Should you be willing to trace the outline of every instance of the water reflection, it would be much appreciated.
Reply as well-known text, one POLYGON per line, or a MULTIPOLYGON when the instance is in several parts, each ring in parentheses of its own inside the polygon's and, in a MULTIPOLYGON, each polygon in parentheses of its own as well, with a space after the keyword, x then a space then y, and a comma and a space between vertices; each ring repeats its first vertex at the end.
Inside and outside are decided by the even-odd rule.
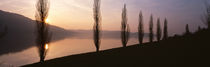
MULTIPOLYGON (((45 49, 48 49, 48 53, 46 56, 46 60, 52 59, 55 58, 67 56, 75 54, 85 53, 90 52, 94 52, 95 50, 94 43, 92 37, 92 31, 84 31, 81 30, 77 31, 71 31, 75 33, 70 35, 75 35, 71 37, 67 37, 68 35, 62 35, 61 39, 58 35, 52 37, 53 40, 54 41, 49 44, 49 43, 45 45, 45 49)), ((24 40, 18 39, 14 39, 14 41, 14 43, 19 42, 21 42, 16 44, 18 45, 12 45, 8 46, 8 48, 10 47, 18 48, 21 47, 21 51, 18 52, 1 55, 0 56, 0 65, 12 65, 10 64, 17 66, 34 63, 39 61, 39 53, 38 53, 36 45, 34 45, 30 44, 31 40, 34 41, 28 37, 28 39, 24 38, 26 39, 21 38, 24 40), (20 46, 26 46, 28 47, 23 50, 24 49, 20 46), (27 45, 22 44, 20 43, 25 43, 23 42, 25 41, 27 45), (17 41, 15 41, 15 40, 19 40, 17 41)), ((118 31, 103 31, 103 35, 101 41, 101 48, 100 50, 112 49, 113 48, 120 47, 122 46, 121 43, 120 35, 117 35, 121 33, 118 31)), ((135 33, 131 33, 131 38, 128 43, 128 45, 135 44, 137 44, 138 43, 137 36, 135 33)), ((149 41, 148 40, 147 36, 145 36, 144 41, 145 42, 149 41)), ((6 49, 6 50, 10 50, 11 49, 6 49)), ((12 49, 14 48, 10 48, 12 49)))
MULTIPOLYGON (((94 52, 95 50, 94 44, 92 39, 87 39, 73 38, 69 38, 67 39, 66 39, 55 42, 50 43, 50 49, 47 54, 46 59, 47 60, 60 57, 76 54, 91 52, 94 52)), ((34 46, 30 48, 20 52, 7 54, 5 55, 0 56, 0 61, 2 64, 3 65, 13 65, 18 66, 27 64, 34 63, 39 61, 39 57, 36 46, 34 46)), ((111 49, 112 48, 121 47, 121 43, 120 39, 110 39, 104 38, 103 40, 102 38, 101 50, 111 49)), ((138 43, 137 39, 132 37, 128 44, 134 44, 138 43)), ((49 49, 49 45, 46 44, 45 48, 48 49, 49 49)), ((147 40, 146 38, 145 40, 147 40)))
POLYGON ((47 43, 45 46, 46 51, 48 48, 49 48, 47 43))

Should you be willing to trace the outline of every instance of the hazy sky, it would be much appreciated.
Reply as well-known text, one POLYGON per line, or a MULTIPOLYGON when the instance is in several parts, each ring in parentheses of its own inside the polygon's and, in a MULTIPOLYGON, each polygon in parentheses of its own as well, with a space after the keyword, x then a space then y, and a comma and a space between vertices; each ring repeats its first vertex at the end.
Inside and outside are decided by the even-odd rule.
MULTIPOLYGON (((167 18, 169 22, 168 21, 169 31, 171 33, 177 33, 179 34, 184 32, 185 28, 185 24, 189 24, 191 30, 197 30, 198 26, 200 26, 204 27, 204 25, 200 20, 203 13, 205 9, 204 8, 204 0, 102 0, 101 6, 102 14, 102 29, 105 30, 120 30, 121 20, 121 16, 123 4, 125 3, 127 4, 128 14, 128 22, 133 32, 137 30, 138 18, 138 14, 140 10, 143 12, 144 21, 145 29, 146 33, 148 30, 148 25, 149 21, 148 19, 151 14, 153 14, 155 19, 154 20, 154 25, 156 25, 157 20, 158 16, 161 19, 162 25, 163 23, 164 18, 167 18)), ((49 16, 50 24, 51 24, 68 29, 84 29, 88 30, 93 28, 93 22, 94 24, 93 17, 93 0, 50 0, 50 11, 49 16)), ((17 13, 23 15, 32 19, 34 19, 35 12, 35 8, 36 0, 0 0, 0 10, 2 10, 17 13)), ((156 26, 153 27, 156 28, 156 26)))

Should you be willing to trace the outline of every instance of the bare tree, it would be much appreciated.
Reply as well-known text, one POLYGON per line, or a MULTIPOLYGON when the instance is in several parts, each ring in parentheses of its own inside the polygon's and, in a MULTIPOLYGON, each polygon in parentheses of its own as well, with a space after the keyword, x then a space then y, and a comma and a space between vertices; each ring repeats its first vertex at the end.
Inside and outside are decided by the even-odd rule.
POLYGON ((168 30, 167 23, 168 23, 167 19, 165 19, 164 24, 164 31, 163 38, 164 40, 168 38, 168 30))
POLYGON ((206 10, 203 17, 202 16, 202 20, 204 23, 208 28, 209 30, 210 28, 210 5, 207 0, 206 0, 205 4, 206 8, 206 10))
POLYGON ((153 36, 154 38, 153 34, 154 36, 153 29, 153 15, 151 15, 149 25, 149 41, 152 42, 153 42, 153 36))
POLYGON ((139 17, 139 22, 138 31, 138 35, 139 45, 143 44, 144 31, 143 28, 144 30, 143 23, 143 16, 141 11, 140 10, 139 17))
POLYGON ((36 14, 35 14, 37 29, 37 46, 39 50, 40 62, 44 62, 45 56, 46 58, 47 50, 46 48, 49 46, 47 45, 50 41, 51 37, 51 35, 48 30, 49 30, 48 27, 48 25, 45 20, 46 20, 48 16, 49 6, 49 1, 47 0, 38 0, 36 6, 36 14))
POLYGON ((160 40, 162 36, 161 27, 160 22, 160 18, 158 18, 157 23, 157 41, 161 41, 160 40))
POLYGON ((124 7, 122 11, 122 18, 121 27, 122 25, 121 30, 121 40, 123 47, 126 47, 127 43, 128 43, 130 31, 129 26, 127 23, 127 12, 126 5, 124 5, 124 7))
POLYGON ((101 24, 101 20, 100 7, 100 0, 94 0, 94 9, 93 7, 94 19, 95 21, 93 29, 94 29, 94 42, 96 49, 97 52, 99 52, 100 45, 100 41, 101 35, 100 36, 101 27, 100 29, 101 24))

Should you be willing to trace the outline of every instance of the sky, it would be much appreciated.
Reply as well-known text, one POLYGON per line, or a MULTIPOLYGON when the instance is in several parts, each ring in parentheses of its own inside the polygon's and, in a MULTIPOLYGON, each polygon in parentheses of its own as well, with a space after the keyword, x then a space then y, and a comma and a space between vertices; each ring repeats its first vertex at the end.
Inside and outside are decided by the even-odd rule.
MULTIPOLYGON (((205 9, 204 6, 204 0, 102 0, 101 3, 102 26, 103 31, 104 30, 109 30, 113 31, 120 30, 121 20, 121 16, 123 5, 125 4, 127 5, 128 15, 128 24, 130 25, 132 33, 137 31, 138 23, 138 15, 141 10, 143 14, 144 24, 144 28, 145 32, 148 32, 149 20, 151 13, 154 17, 154 32, 156 29, 157 18, 161 18, 161 24, 163 27, 163 22, 166 17, 168 21, 169 34, 171 35, 184 33, 186 24, 190 24, 189 25, 191 31, 196 31, 198 27, 198 26, 205 27, 201 20, 201 16, 203 15, 205 9)), ((50 9, 48 18, 50 22, 50 24, 58 26, 66 29, 75 30, 91 30, 93 27, 94 22, 93 17, 93 0, 50 0, 50 9)), ((0 10, 21 14, 34 20, 35 19, 34 14, 35 16, 35 5, 37 0, 0 0, 0 10)))

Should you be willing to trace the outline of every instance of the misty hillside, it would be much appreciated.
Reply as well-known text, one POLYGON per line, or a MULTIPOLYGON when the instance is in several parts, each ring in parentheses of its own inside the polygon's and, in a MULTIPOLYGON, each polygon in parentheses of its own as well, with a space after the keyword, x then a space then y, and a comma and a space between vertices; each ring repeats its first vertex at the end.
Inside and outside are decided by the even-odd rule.
MULTIPOLYGON (((7 53, 13 52, 17 52, 31 47, 35 45, 36 37, 35 38, 36 32, 35 21, 21 15, 13 13, 2 11, 0 9, 0 55, 7 53)), ((52 41, 55 41, 63 39, 67 37, 69 37, 68 36, 70 32, 65 30, 65 29, 58 27, 50 25, 50 30, 53 34, 52 41)))

